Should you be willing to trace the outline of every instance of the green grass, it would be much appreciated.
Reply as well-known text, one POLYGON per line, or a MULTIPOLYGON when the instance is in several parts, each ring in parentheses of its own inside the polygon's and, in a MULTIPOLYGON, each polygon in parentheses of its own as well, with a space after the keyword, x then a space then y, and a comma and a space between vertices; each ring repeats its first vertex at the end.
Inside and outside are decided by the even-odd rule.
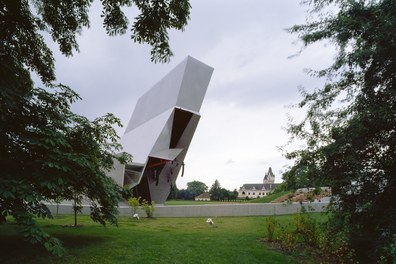
MULTIPOLYGON (((280 252, 269 249, 261 240, 265 235, 265 217, 222 217, 214 218, 216 227, 209 226, 206 222, 206 218, 165 218, 133 220, 125 217, 119 219, 119 227, 110 226, 104 227, 92 222, 87 216, 79 216, 80 228, 64 227, 73 223, 73 216, 62 216, 51 220, 38 220, 39 225, 46 231, 62 240, 67 251, 66 255, 60 258, 54 257, 41 248, 24 242, 22 236, 17 233, 16 227, 12 222, 0 226, 0 243, 1 263, 296 263, 296 259, 280 252)), ((280 223, 292 222, 294 216, 278 216, 277 218, 280 223)), ((315 217, 322 218, 319 213, 315 217)))
MULTIPOLYGON (((169 200, 164 203, 164 205, 199 205, 212 204, 217 203, 213 201, 204 201, 186 200, 169 200)), ((220 202, 216 202, 218 203, 220 203, 220 202)))
POLYGON ((164 205, 171 205, 169 206, 176 205, 197 205, 214 204, 235 203, 269 203, 283 195, 291 193, 290 191, 283 191, 285 192, 281 192, 273 194, 260 198, 249 200, 237 200, 237 202, 219 201, 205 201, 185 200, 170 200, 165 202, 164 205))
POLYGON ((291 193, 290 191, 282 191, 284 192, 280 192, 268 195, 268 196, 263 197, 247 201, 250 203, 269 203, 278 198, 284 195, 291 193))

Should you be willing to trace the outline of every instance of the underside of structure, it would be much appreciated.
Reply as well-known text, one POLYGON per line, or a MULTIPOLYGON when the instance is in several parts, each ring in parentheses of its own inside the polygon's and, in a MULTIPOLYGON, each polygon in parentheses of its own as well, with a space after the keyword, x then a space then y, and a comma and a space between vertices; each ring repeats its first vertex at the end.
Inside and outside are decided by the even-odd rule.
POLYGON ((116 163, 114 171, 108 174, 119 184, 133 189, 135 196, 158 203, 163 203, 168 196, 179 174, 184 174, 184 159, 200 118, 199 112, 214 68, 212 68, 191 57, 187 57, 161 80, 148 91, 139 99, 125 132, 121 139, 124 151, 133 155, 133 163, 125 166, 116 163))

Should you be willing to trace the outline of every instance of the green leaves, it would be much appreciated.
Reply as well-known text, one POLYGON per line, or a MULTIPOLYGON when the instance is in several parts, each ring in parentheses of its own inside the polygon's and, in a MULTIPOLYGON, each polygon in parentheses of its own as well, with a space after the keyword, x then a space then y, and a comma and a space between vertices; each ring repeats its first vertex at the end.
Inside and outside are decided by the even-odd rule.
POLYGON ((169 47, 167 30, 172 29, 183 30, 189 18, 189 11, 191 7, 188 0, 181 0, 177 1, 171 0, 148 0, 146 1, 134 1, 134 2, 141 12, 136 18, 132 28, 132 38, 135 42, 142 43, 146 43, 152 46, 151 56, 151 60, 155 62, 167 62, 173 54, 169 47))
MULTIPOLYGON (((116 223, 117 206, 120 199, 120 188, 105 173, 113 167, 114 158, 124 164, 133 158, 127 153, 118 153, 122 150, 114 125, 122 126, 120 120, 110 113, 91 121, 70 111, 71 104, 81 98, 73 90, 62 84, 54 84, 55 78, 54 60, 52 52, 44 41, 43 31, 49 33, 64 55, 69 56, 79 49, 76 37, 84 27, 89 27, 88 13, 92 0, 51 1, 35 0, 18 0, 14 1, 0 1, 0 77, 0 166, 2 170, 0 176, 0 223, 5 222, 8 215, 13 215, 28 241, 42 244, 55 255, 61 255, 63 251, 60 241, 50 237, 34 225, 33 217, 51 217, 49 210, 42 202, 60 198, 71 199, 84 197, 92 202, 92 219, 104 225, 106 221, 116 223), (34 87, 30 72, 37 74, 44 84, 44 88, 34 87)), ((132 27, 133 37, 137 42, 150 44, 153 48, 152 61, 167 61, 172 54, 169 48, 167 29, 183 29, 188 20, 190 6, 187 0, 179 1, 102 0, 104 27, 109 35, 125 34, 129 23, 122 7, 135 4, 141 13, 132 27)))
POLYGON ((213 200, 220 200, 221 196, 222 196, 221 193, 221 189, 219 181, 218 182, 217 178, 211 187, 209 191, 210 195, 210 199, 213 200))
POLYGON ((54 255, 59 257, 63 256, 66 252, 67 251, 63 248, 62 243, 59 239, 52 237, 45 242, 44 241, 44 246, 47 250, 48 251, 54 255))
POLYGON ((194 198, 199 195, 207 191, 208 189, 208 185, 207 187, 205 183, 198 181, 187 182, 187 191, 191 194, 192 198, 194 198))
POLYGON ((396 71, 396 31, 396 6, 394 0, 370 1, 330 1, 325 0, 311 2, 315 16, 304 25, 294 26, 290 31, 299 34, 306 45, 322 40, 328 40, 337 47, 338 53, 331 67, 313 73, 319 77, 324 76, 328 77, 328 83, 322 88, 310 93, 303 91, 303 100, 298 106, 307 110, 306 118, 299 124, 290 124, 288 131, 292 137, 304 141, 307 146, 287 153, 287 157, 295 159, 295 165, 284 175, 289 187, 295 187, 301 184, 330 185, 335 198, 332 202, 335 217, 331 221, 341 220, 348 231, 349 241, 359 257, 365 261, 376 262, 387 244, 391 243, 392 234, 396 233, 396 211, 392 201, 392 194, 396 189, 395 175, 396 161, 396 99, 395 95, 396 71), (325 12, 329 3, 336 4, 335 14, 331 16, 325 12))

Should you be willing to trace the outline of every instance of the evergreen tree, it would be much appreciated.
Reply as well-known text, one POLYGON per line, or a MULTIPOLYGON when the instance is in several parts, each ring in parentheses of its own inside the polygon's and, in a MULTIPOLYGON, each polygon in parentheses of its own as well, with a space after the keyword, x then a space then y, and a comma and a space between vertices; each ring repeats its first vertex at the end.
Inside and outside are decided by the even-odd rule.
POLYGON ((209 191, 211 201, 212 200, 220 200, 222 197, 222 193, 219 181, 218 182, 217 178, 211 187, 209 191))

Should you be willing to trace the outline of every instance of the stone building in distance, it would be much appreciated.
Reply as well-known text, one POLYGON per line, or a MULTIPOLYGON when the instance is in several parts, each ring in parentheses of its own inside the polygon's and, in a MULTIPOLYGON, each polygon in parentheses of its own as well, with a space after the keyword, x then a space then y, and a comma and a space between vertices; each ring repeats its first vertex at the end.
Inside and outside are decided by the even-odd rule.
POLYGON ((239 190, 238 194, 238 198, 242 199, 246 199, 246 197, 250 198, 250 199, 263 197, 268 195, 271 191, 273 191, 278 184, 275 184, 275 176, 272 171, 271 166, 268 171, 265 175, 263 179, 263 183, 248 184, 244 184, 239 190))

